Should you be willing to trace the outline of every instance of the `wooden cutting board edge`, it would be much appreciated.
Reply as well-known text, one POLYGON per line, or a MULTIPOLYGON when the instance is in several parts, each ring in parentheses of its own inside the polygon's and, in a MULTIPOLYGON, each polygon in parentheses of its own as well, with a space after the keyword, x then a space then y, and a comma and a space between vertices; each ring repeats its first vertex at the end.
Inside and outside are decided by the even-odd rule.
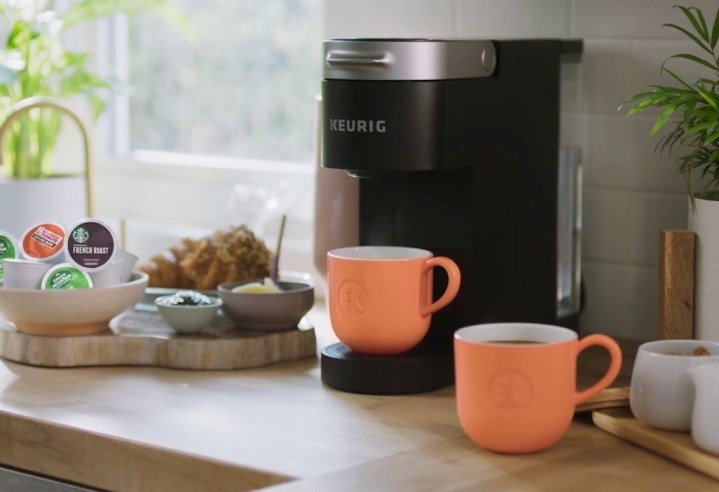
POLYGON ((629 407, 620 409, 596 410, 592 412, 592 420, 599 428, 639 446, 654 452, 659 455, 719 480, 719 457, 702 450, 695 445, 689 433, 664 431, 654 429, 634 418, 629 407))
POLYGON ((232 370, 266 366, 274 363, 316 356, 316 332, 311 328, 264 334, 260 336, 231 338, 196 338, 188 337, 160 338, 114 335, 94 335, 71 337, 48 337, 36 336, 0 329, 0 357, 14 362, 43 367, 132 366, 145 366, 192 370, 232 370))

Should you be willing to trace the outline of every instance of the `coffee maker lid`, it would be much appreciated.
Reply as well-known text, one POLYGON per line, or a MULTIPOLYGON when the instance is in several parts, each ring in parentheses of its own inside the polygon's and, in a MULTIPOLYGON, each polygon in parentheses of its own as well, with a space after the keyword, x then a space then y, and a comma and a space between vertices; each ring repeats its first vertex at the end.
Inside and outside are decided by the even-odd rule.
POLYGON ((481 40, 452 40, 356 38, 358 39, 332 39, 324 41, 324 78, 336 80, 365 80, 380 81, 403 80, 441 80, 489 77, 494 73, 496 62, 496 47, 491 41, 481 40))

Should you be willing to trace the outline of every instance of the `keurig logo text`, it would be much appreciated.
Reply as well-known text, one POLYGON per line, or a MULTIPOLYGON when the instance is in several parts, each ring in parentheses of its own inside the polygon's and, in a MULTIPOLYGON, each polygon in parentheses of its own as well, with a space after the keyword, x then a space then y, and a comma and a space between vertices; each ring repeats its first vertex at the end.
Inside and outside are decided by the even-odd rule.
POLYGON ((387 129, 385 120, 370 120, 340 119, 330 118, 329 123, 329 129, 333 132, 346 132, 369 133, 385 133, 387 129))

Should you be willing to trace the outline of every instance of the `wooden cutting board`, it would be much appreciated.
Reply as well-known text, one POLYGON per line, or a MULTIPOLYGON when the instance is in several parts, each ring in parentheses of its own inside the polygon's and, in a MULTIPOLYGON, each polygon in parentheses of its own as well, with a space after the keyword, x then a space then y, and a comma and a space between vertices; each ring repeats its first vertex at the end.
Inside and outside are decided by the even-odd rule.
POLYGON ((607 388, 588 400, 578 405, 575 409, 576 413, 586 412, 601 409, 624 407, 629 405, 629 387, 618 387, 616 388, 607 388))
POLYGON ((674 432, 657 430, 641 422, 634 418, 629 408, 598 410, 592 413, 593 422, 601 429, 672 460, 719 480, 719 456, 704 451, 696 446, 688 432, 674 432))
POLYGON ((211 325, 200 334, 186 335, 176 335, 157 312, 129 311, 113 320, 108 331, 97 335, 59 337, 34 336, 16 332, 14 328, 0 327, 0 357, 16 362, 46 367, 109 366, 124 365, 154 366, 181 369, 206 370, 228 370, 263 366, 278 362, 316 356, 316 339, 314 329, 304 318, 297 329, 272 333, 240 330, 234 328, 229 320, 219 315, 211 325))

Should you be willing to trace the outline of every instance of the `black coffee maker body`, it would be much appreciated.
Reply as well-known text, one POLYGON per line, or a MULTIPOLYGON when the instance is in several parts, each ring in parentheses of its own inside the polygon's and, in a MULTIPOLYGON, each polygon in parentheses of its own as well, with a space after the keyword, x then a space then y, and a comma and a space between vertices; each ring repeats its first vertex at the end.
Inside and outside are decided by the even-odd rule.
MULTIPOLYGON (((359 180, 359 245, 396 245, 422 248, 453 259, 461 269, 462 283, 458 296, 448 307, 434 314, 428 335, 417 350, 394 357, 364 357, 333 345, 322 352, 322 379, 326 384, 346 391, 385 394, 425 391, 453 384, 452 337, 457 328, 478 323, 519 321, 556 324, 576 329, 578 325, 580 279, 579 260, 580 226, 576 167, 560 166, 559 129, 560 64, 580 57, 582 41, 544 40, 483 41, 479 40, 339 39, 324 41, 325 67, 322 85, 321 162, 327 168, 344 169, 359 180)), ((447 277, 437 268, 434 281, 435 298, 444 290, 447 277)))

